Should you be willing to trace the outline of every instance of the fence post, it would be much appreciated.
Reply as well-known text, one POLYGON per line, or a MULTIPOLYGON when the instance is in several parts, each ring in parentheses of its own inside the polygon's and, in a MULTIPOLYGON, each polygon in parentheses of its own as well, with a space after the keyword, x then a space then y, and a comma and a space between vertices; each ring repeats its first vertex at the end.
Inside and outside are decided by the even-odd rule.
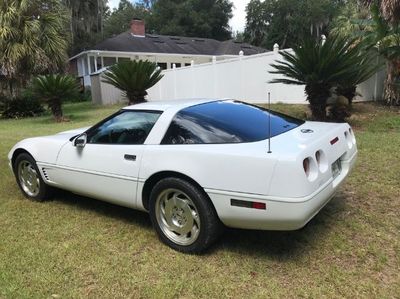
MULTIPOLYGON (((162 80, 160 80, 158 84, 159 94, 159 99, 162 100, 162 80)), ((159 65, 157 68, 157 70, 160 70, 161 69, 159 65)))
POLYGON ((192 96, 194 99, 196 92, 196 82, 194 66, 194 60, 191 60, 191 65, 190 63, 191 71, 192 88, 192 96))
POLYGON ((177 99, 177 86, 176 71, 176 65, 177 64, 173 63, 173 68, 172 66, 173 73, 174 89, 174 99, 177 99))
POLYGON ((216 56, 214 56, 212 57, 213 73, 213 94, 214 98, 217 98, 217 78, 216 61, 216 56))
POLYGON ((241 50, 239 53, 239 71, 240 89, 240 100, 244 101, 244 86, 243 77, 244 79, 243 72, 243 64, 242 59, 244 55, 244 52, 241 50))
POLYGON ((326 41, 326 36, 324 35, 321 36, 321 41, 322 45, 324 45, 326 41))

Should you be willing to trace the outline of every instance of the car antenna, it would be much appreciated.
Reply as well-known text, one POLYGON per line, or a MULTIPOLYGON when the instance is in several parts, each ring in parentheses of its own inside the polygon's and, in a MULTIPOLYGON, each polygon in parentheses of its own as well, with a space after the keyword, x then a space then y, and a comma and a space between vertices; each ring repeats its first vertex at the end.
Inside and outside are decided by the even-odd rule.
POLYGON ((268 92, 268 128, 269 132, 268 135, 268 154, 272 153, 271 148, 271 105, 270 96, 270 92, 268 92))

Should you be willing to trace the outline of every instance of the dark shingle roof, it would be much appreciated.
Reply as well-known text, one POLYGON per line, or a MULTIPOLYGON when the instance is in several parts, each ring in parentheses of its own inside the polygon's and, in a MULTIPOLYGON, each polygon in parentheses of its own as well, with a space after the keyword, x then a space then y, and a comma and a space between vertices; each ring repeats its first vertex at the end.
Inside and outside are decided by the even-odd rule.
POLYGON ((132 52, 162 53, 196 55, 238 55, 240 51, 244 51, 244 55, 251 55, 266 52, 268 51, 262 48, 256 47, 245 43, 241 43, 230 40, 222 42, 212 39, 174 36, 156 35, 146 34, 146 37, 140 37, 134 36, 129 32, 125 32, 114 37, 105 40, 94 46, 92 50, 132 52))

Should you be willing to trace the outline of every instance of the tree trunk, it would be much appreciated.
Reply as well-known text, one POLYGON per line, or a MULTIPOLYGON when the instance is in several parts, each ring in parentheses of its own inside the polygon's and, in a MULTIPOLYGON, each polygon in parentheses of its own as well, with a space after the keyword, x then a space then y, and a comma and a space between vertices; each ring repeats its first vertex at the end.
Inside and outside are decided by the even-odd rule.
POLYGON ((387 76, 385 80, 384 87, 384 97, 383 97, 387 104, 392 105, 400 105, 400 96, 399 87, 397 86, 396 77, 398 77, 400 73, 400 61, 398 60, 392 59, 394 60, 388 60, 387 65, 387 76))
POLYGON ((311 105, 309 107, 312 113, 313 120, 320 121, 326 121, 327 119, 326 109, 327 105, 327 100, 330 96, 330 86, 323 84, 319 84, 311 86, 306 85, 305 90, 307 95, 307 99, 311 105))
POLYGON ((56 122, 61 122, 64 120, 63 116, 62 105, 60 100, 58 99, 52 99, 49 104, 49 108, 50 108, 56 122))
POLYGON ((353 86, 349 87, 344 87, 346 88, 341 87, 337 89, 338 96, 339 95, 341 95, 347 98, 349 102, 349 105, 351 105, 356 95, 356 86, 353 86))
POLYGON ((132 92, 127 92, 128 104, 131 105, 146 102, 145 95, 146 97, 147 93, 146 91, 134 91, 132 92))

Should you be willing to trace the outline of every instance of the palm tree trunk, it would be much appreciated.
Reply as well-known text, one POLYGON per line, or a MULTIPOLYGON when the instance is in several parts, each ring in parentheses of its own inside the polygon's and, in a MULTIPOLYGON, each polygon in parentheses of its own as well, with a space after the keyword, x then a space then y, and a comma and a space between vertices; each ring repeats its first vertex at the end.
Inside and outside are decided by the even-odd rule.
POLYGON ((343 96, 347 98, 349 102, 349 105, 351 105, 356 95, 356 86, 352 86, 350 87, 342 88, 338 88, 337 92, 338 94, 343 96))
POLYGON ((61 101, 58 99, 52 99, 50 103, 49 102, 49 107, 51 110, 53 116, 57 123, 63 121, 63 114, 61 101))
POLYGON ((330 95, 330 86, 320 85, 313 86, 306 86, 305 89, 307 95, 307 99, 311 105, 309 107, 311 111, 313 120, 320 121, 326 121, 327 117, 326 113, 327 101, 330 95))
POLYGON ((400 93, 397 86, 396 85, 396 78, 399 74, 399 67, 400 61, 396 60, 388 60, 387 65, 387 76, 385 80, 384 87, 384 99, 388 105, 400 105, 400 93))

